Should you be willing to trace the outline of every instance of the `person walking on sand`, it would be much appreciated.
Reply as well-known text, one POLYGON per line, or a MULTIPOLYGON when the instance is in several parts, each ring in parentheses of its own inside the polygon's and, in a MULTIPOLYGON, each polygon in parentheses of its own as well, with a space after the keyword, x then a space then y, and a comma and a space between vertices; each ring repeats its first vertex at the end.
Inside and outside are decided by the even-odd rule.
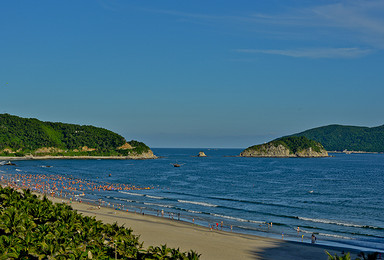
POLYGON ((315 244, 316 240, 316 238, 314 234, 312 234, 311 239, 311 243, 314 244, 315 244))

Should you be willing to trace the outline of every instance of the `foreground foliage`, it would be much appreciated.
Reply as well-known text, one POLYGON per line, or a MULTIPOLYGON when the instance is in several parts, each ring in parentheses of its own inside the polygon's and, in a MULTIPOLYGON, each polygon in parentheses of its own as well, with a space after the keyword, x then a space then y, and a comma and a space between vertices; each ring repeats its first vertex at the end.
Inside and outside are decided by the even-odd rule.
POLYGON ((126 140, 120 135, 106 129, 90 126, 63 123, 43 122, 37 119, 33 119, 23 118, 7 114, 0 114, 0 156, 23 156, 30 153, 34 154, 37 150, 44 147, 52 149, 48 153, 40 152, 39 155, 44 155, 89 156, 96 156, 100 155, 107 156, 129 155, 131 153, 139 154, 149 151, 149 147, 143 143, 135 141, 128 142, 134 149, 119 149, 119 147, 125 144, 126 140))
POLYGON ((177 249, 169 248, 165 245, 144 249, 137 236, 133 235, 132 230, 115 224, 104 224, 93 217, 82 216, 65 204, 54 204, 45 197, 40 199, 28 190, 24 190, 22 194, 11 188, 0 188, 0 251, 1 259, 199 259, 199 255, 195 251, 181 252, 177 249))
MULTIPOLYGON (((378 259, 379 253, 377 252, 370 253, 366 254, 363 252, 361 252, 358 256, 363 258, 357 258, 354 260, 374 260, 378 259)), ((336 253, 333 257, 328 251, 324 251, 326 252, 328 256, 328 260, 350 260, 352 259, 349 252, 341 256, 338 256, 336 253)), ((381 260, 381 257, 380 258, 381 260)))

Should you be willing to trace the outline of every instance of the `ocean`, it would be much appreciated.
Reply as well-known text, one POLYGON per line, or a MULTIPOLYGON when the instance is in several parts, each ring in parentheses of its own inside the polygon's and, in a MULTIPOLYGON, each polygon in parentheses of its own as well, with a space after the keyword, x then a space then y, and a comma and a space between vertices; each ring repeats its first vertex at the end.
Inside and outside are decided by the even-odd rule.
POLYGON ((333 154, 327 158, 242 158, 237 156, 241 149, 173 149, 159 148, 153 150, 160 159, 150 160, 37 160, 15 161, 16 166, 0 166, 0 176, 16 185, 49 191, 73 199, 140 213, 182 220, 210 228, 306 243, 311 243, 311 235, 315 234, 318 244, 347 247, 352 249, 384 252, 384 154, 333 154), (202 150, 208 157, 195 157, 202 150), (181 167, 173 167, 173 163, 179 163, 181 167))

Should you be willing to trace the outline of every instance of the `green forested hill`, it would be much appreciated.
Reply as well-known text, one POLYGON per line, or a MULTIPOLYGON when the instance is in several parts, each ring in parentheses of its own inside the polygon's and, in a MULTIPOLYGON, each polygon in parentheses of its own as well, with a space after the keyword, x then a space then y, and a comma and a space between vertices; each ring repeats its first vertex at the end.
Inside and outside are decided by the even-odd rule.
POLYGON ((332 125, 311 129, 294 135, 292 136, 304 136, 310 139, 315 140, 319 142, 323 145, 326 150, 331 151, 341 151, 345 150, 354 151, 377 152, 384 152, 384 125, 376 127, 360 127, 354 126, 332 125))
POLYGON ((129 151, 117 148, 127 143, 123 136, 121 136, 111 131, 97 127, 71 124, 47 122, 43 122, 37 119, 29 119, 7 114, 0 114, 0 155, 11 155, 22 156, 28 153, 32 153, 39 149, 46 147, 53 148, 57 148, 55 153, 60 153, 59 155, 74 155, 73 153, 80 155, 126 155, 130 152, 142 153, 150 150, 145 144, 135 141, 127 142, 136 148, 129 151))

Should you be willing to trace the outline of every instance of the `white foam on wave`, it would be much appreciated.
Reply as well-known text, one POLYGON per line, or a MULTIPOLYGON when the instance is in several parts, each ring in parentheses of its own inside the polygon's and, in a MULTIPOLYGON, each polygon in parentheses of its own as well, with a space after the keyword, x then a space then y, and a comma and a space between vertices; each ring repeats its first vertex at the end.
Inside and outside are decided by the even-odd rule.
MULTIPOLYGON (((339 235, 332 234, 322 233, 318 233, 318 235, 329 237, 331 237, 343 239, 352 239, 352 238, 339 235)), ((300 229, 300 232, 303 233, 312 234, 313 232, 314 231, 309 231, 302 229, 300 229)))
POLYGON ((337 235, 331 234, 321 233, 317 234, 319 235, 329 237, 331 237, 343 239, 351 239, 353 238, 337 235))
POLYGON ((190 201, 182 200, 178 200, 178 202, 197 205, 208 207, 219 207, 216 205, 202 202, 190 201))
POLYGON ((229 219, 234 220, 241 222, 247 222, 252 223, 263 224, 266 222, 258 221, 250 220, 234 217, 223 215, 218 214, 210 213, 210 215, 217 217, 229 219))
MULTIPOLYGON (((350 227, 354 227, 363 228, 367 226, 360 225, 349 223, 342 222, 333 220, 321 219, 316 219, 301 217, 299 217, 297 218, 306 221, 308 221, 317 223, 332 224, 344 226, 350 227)), ((374 228, 376 227, 371 227, 374 228)))
POLYGON ((144 203, 145 205, 156 206, 166 208, 175 208, 173 206, 160 204, 152 203, 144 203))
POLYGON ((119 191, 120 193, 136 196, 146 196, 144 194, 130 193, 132 192, 119 191))
POLYGON ((130 200, 122 198, 113 197, 113 199, 118 200, 129 202, 135 202, 132 200, 130 200))
POLYGON ((187 210, 187 212, 188 212, 196 214, 200 214, 203 212, 191 210, 187 210))
POLYGON ((160 197, 156 196, 146 195, 146 197, 156 199, 166 199, 164 197, 160 197))

